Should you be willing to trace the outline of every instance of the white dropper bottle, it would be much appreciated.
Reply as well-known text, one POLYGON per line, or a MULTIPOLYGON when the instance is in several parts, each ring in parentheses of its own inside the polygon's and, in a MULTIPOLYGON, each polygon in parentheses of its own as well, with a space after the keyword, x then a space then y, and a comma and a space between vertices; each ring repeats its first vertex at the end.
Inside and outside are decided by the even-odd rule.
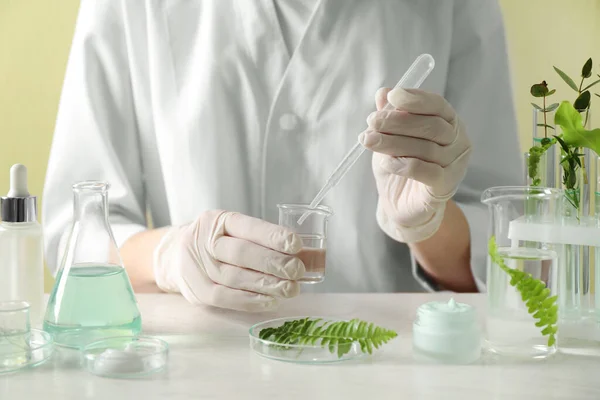
POLYGON ((37 198, 29 194, 27 182, 27 170, 24 165, 16 164, 10 169, 10 189, 6 197, 0 197, 0 301, 6 301, 19 300, 29 302, 30 308, 31 324, 37 327, 41 325, 43 315, 44 293, 43 282, 44 278, 43 263, 43 239, 42 228, 37 219, 37 198))

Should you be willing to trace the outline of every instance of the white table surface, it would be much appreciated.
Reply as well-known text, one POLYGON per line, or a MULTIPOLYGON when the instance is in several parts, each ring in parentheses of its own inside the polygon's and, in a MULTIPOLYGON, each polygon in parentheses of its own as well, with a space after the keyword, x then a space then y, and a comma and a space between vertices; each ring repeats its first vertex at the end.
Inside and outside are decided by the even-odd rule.
MULTIPOLYGON (((247 314, 190 305, 180 296, 163 294, 138 296, 145 334, 159 337, 170 343, 169 367, 163 373, 141 380, 122 380, 102 378, 88 374, 61 352, 57 353, 51 362, 37 368, 16 374, 0 376, 0 400, 73 399, 246 399, 448 399, 475 400, 494 399, 568 399, 573 400, 600 399, 600 358, 575 358, 560 354, 546 361, 522 362, 484 358, 477 365, 459 366, 419 364, 411 358, 411 326, 415 311, 420 304, 437 299, 449 299, 450 293, 432 294, 350 294, 304 295, 284 303, 277 312, 265 314, 247 314), (302 365, 280 362, 260 357, 249 348, 248 329, 253 323, 278 316, 316 315, 346 318, 359 317, 398 331, 399 337, 386 345, 373 357, 356 361, 324 365, 302 365)), ((454 295, 457 300, 474 305, 484 315, 485 295, 454 295)))

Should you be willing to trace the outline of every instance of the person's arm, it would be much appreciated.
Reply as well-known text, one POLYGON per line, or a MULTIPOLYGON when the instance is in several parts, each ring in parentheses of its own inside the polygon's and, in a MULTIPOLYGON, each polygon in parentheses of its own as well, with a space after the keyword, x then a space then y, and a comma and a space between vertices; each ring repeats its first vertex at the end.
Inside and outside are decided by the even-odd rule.
POLYGON ((162 239, 168 228, 160 228, 141 232, 130 237, 123 245, 120 250, 122 260, 127 271, 132 285, 135 292, 162 292, 156 284, 153 270, 154 254, 157 247, 162 239))
POLYGON ((115 238, 119 246, 131 236, 146 229, 143 177, 132 85, 121 8, 119 1, 82 0, 67 67, 48 166, 43 198, 43 221, 45 232, 46 261, 51 272, 56 275, 68 238, 72 216, 72 183, 85 180, 104 180, 110 184, 109 199, 110 221, 115 238))
POLYGON ((459 291, 475 291, 474 278, 479 290, 485 289, 487 244, 487 209, 480 201, 481 193, 490 186, 522 185, 523 164, 519 145, 502 16, 496 0, 456 0, 455 5, 452 45, 445 97, 454 108, 465 124, 473 148, 467 173, 452 201, 448 202, 443 222, 438 232, 427 240, 409 245, 416 264, 413 269, 421 268, 441 289, 459 291))
POLYGON ((470 267, 471 248, 470 231, 468 223, 461 209, 451 200, 447 204, 443 220, 437 232, 430 238, 420 242, 408 244, 412 254, 418 261, 420 267, 424 269, 428 276, 436 282, 440 289, 446 289, 458 292, 473 292, 478 290, 470 267))

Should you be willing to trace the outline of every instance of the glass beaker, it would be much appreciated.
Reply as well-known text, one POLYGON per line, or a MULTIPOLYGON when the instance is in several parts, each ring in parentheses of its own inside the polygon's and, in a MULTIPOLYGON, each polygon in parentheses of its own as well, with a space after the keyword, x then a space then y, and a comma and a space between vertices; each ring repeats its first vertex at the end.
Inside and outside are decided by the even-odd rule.
POLYGON ((297 255, 304 263, 306 270, 304 277, 298 280, 299 282, 311 284, 322 282, 325 276, 327 227, 328 219, 332 214, 331 208, 321 205, 313 209, 307 204, 279 204, 279 225, 286 227, 297 233, 302 240, 303 244, 303 248, 297 255), (297 221, 306 211, 311 212, 306 219, 300 226, 297 221))
POLYGON ((488 350, 498 354, 530 358, 544 358, 556 352, 557 322, 558 303, 556 299, 544 301, 556 295, 558 290, 557 273, 557 254, 545 238, 550 236, 553 227, 560 221, 563 195, 561 191, 556 189, 529 187, 495 187, 484 191, 481 201, 489 206, 489 234, 487 268, 487 291, 488 309, 486 325, 486 340, 488 350))
POLYGON ((44 330, 52 334, 57 345, 75 348, 79 348, 87 343, 108 337, 136 335, 141 331, 141 318, 130 282, 121 260, 108 220, 108 192, 109 186, 106 182, 89 181, 73 184, 74 200, 74 214, 72 227, 67 247, 52 291, 50 295, 44 321, 44 330))
POLYGON ((0 303, 0 371, 7 368, 12 368, 27 364, 31 330, 30 325, 30 305, 24 301, 9 301, 0 303))

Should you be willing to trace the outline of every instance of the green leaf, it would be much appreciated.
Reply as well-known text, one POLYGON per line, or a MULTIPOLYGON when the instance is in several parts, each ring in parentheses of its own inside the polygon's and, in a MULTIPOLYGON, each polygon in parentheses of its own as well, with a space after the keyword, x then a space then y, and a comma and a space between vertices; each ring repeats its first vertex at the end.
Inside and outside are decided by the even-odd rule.
POLYGON ((558 137, 557 139, 563 146, 562 140, 567 145, 573 147, 581 147, 588 148, 600 155, 600 128, 589 130, 584 129, 581 114, 567 101, 563 101, 557 110, 555 117, 555 124, 560 126, 563 132, 561 141, 558 137))
POLYGON ((584 91, 590 89, 590 88, 599 83, 600 83, 600 79, 599 79, 595 81, 590 84, 581 90, 584 91))
POLYGON ((560 103, 554 103, 546 107, 543 111, 549 112, 553 111, 558 108, 559 104, 560 103))
POLYGON ((534 108, 540 111, 544 110, 541 108, 543 107, 541 107, 534 103, 531 103, 534 108))
POLYGON ((540 127, 546 127, 550 129, 554 129, 552 130, 556 129, 552 126, 546 124, 540 123, 538 123, 537 126, 540 127))
POLYGON ((531 95, 535 97, 543 97, 547 95, 548 94, 548 90, 546 82, 545 81, 540 84, 535 84, 531 86, 530 91, 531 95))
POLYGON ((568 153, 570 151, 568 146, 562 138, 558 136, 554 136, 555 138, 559 143, 563 149, 564 151, 568 153))
POLYGON ((550 96, 556 92, 556 90, 554 89, 550 90, 546 95, 546 97, 550 96))
POLYGON ((347 339, 340 339, 338 343, 338 349, 337 354, 338 352, 338 357, 341 358, 341 357, 349 352, 352 346, 352 341, 347 339))
POLYGON ((556 294, 555 296, 549 297, 544 300, 543 304, 545 308, 549 308, 552 307, 552 306, 557 299, 557 298, 556 294))
POLYGON ((591 99, 591 95, 589 91, 584 91, 586 92, 581 93, 575 101, 573 105, 575 109, 581 112, 586 110, 588 107, 591 99))
POLYGON ((600 97, 600 94, 596 94, 598 93, 594 94, 599 97, 600 97))
MULTIPOLYGON (((565 192, 565 196, 573 208, 577 210, 578 208, 579 203, 578 192, 577 190, 566 190, 565 192)), ((567 183, 564 184, 567 186, 567 183)), ((565 178, 563 178, 564 182, 565 178)))
POLYGON ((574 90, 578 92, 578 88, 574 81, 565 73, 561 70, 558 68, 554 66, 553 68, 566 83, 574 90))
POLYGON ((582 75, 581 75, 583 78, 587 78, 591 77, 592 73, 592 68, 593 64, 592 62, 592 58, 589 58, 586 62, 582 68, 582 75))

